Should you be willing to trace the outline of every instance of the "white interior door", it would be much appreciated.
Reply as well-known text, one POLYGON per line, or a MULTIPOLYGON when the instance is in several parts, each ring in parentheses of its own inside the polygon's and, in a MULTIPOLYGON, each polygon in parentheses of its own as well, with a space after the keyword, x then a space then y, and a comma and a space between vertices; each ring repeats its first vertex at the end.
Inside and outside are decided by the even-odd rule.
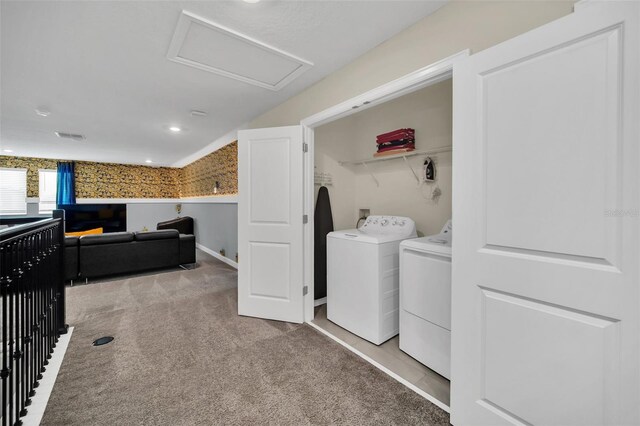
POLYGON ((238 205, 238 245, 239 259, 238 282, 238 314, 299 323, 303 321, 303 141, 301 126, 286 127, 248 130, 239 131, 238 162, 239 196, 238 205))
POLYGON ((470 57, 454 69, 454 153, 452 367, 452 422, 457 425, 490 424, 527 424, 563 425, 640 424, 639 382, 640 234, 639 66, 639 2, 588 2, 573 14, 470 57))

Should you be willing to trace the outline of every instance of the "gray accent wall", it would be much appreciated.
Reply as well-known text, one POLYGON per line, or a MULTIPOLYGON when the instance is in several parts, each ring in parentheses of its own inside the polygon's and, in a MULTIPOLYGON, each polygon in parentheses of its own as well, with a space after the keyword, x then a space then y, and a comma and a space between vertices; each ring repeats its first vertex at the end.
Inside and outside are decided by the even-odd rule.
MULTIPOLYGON (((237 203, 196 203, 182 202, 182 211, 180 216, 189 216, 194 218, 194 223, 196 242, 209 249, 219 253, 221 249, 225 250, 227 258, 234 261, 238 249, 237 232, 237 203)), ((127 231, 140 231, 145 227, 150 230, 155 229, 158 222, 174 219, 178 216, 175 207, 177 203, 131 203, 127 204, 127 231)))
POLYGON ((160 203, 127 203, 127 231, 131 232, 138 231, 142 231, 145 227, 149 230, 155 230, 157 223, 175 218, 178 216, 175 207, 177 203, 172 203, 162 202, 160 203))
MULTIPOLYGON (((189 216, 194 218, 196 242, 213 251, 219 253, 221 249, 225 250, 227 258, 234 261, 238 248, 238 242, 237 229, 238 225, 237 214, 237 203, 230 203, 182 202, 182 211, 180 216, 189 216)), ((142 231, 145 227, 149 230, 155 230, 158 222, 174 219, 178 216, 175 207, 178 202, 166 202, 144 203, 127 203, 127 232, 142 231)), ((27 205, 28 215, 34 216, 38 215, 38 203, 30 201, 27 205)), ((46 218, 51 215, 42 215, 46 218)))
POLYGON ((234 261, 238 248, 238 231, 237 203, 183 203, 183 216, 190 216, 194 218, 195 222, 195 230, 196 242, 216 252, 224 249, 226 253, 226 257, 234 261))

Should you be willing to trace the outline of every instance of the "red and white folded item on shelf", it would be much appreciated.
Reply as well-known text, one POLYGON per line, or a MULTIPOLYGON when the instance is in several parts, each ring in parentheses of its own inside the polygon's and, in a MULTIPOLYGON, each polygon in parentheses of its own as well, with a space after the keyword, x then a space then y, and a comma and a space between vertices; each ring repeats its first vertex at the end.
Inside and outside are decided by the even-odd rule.
POLYGON ((415 149, 415 144, 413 143, 407 143, 405 144, 396 146, 392 146, 378 149, 379 153, 383 152, 387 152, 389 151, 406 149, 408 148, 415 149))
POLYGON ((415 135, 415 130, 410 128, 405 128, 403 129, 398 129, 387 133, 381 134, 376 137, 378 145, 379 144, 396 140, 405 139, 414 139, 415 135))
POLYGON ((391 147, 395 147, 400 146, 411 143, 415 143, 415 139, 409 138, 411 139, 405 139, 395 140, 388 142, 378 144, 377 147, 378 151, 381 149, 391 147))
POLYGON ((410 152, 415 150, 415 148, 411 147, 408 147, 404 148, 397 148, 381 152, 376 152, 373 156, 377 158, 378 157, 382 157, 401 154, 402 153, 410 152))

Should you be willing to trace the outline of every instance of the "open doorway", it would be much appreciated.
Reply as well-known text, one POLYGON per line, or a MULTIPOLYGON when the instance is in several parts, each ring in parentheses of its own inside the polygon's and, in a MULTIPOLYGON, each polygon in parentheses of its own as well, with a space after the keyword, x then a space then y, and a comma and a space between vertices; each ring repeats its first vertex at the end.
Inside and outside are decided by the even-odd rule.
MULTIPOLYGON (((452 82, 450 78, 387 102, 318 127, 314 133, 314 197, 316 201, 316 223, 323 223, 323 216, 332 215, 334 231, 327 239, 327 259, 316 259, 314 324, 355 348, 400 377, 448 406, 450 381, 418 360, 421 355, 410 350, 420 343, 411 341, 421 336, 398 335, 404 315, 416 317, 416 312, 402 311, 399 283, 399 243, 404 239, 438 234, 451 217, 452 173, 451 163, 452 131, 452 82), (380 230, 400 233, 394 241, 373 242, 368 240, 360 244, 356 240, 357 229, 365 231, 379 215, 389 219, 380 230), (398 129, 412 129, 414 137, 403 139, 390 149, 376 142, 376 136, 398 129), (326 285, 318 273, 324 261, 330 269, 326 285), (369 330, 379 323, 384 330, 384 337, 372 336, 369 330), (372 271, 380 267, 384 270, 378 284, 372 271), (330 201, 330 212, 321 205, 327 195, 330 201), (379 313, 371 313, 367 304, 379 306, 379 313), (340 258, 353 258, 348 264, 338 265, 340 258), (380 266, 376 264, 378 246, 382 252, 380 266), (392 221, 406 221, 394 231, 392 221), (430 162, 430 177, 426 176, 426 165, 430 162), (343 235, 351 239, 347 241, 335 239, 343 235), (335 250, 345 250, 336 258, 335 250), (357 251, 367 251, 364 258, 357 251), (411 232, 414 222, 416 233, 411 232), (350 277, 343 280, 342 273, 350 277), (350 269, 343 272, 339 268, 350 269)), ((447 294, 432 294, 431 298, 442 298, 440 305, 450 304, 450 285, 447 294)), ((428 277, 406 277, 415 282, 428 277)), ((412 323, 423 319, 419 318, 406 318, 412 323)), ((322 252, 318 249, 315 255, 322 258, 322 252)))
MULTIPOLYGON (((306 211, 314 211, 320 188, 329 196, 334 231, 355 230, 379 216, 382 222, 406 222, 408 226, 415 226, 415 234, 397 238, 414 238, 438 234, 451 218, 452 171, 452 78, 453 57, 440 69, 424 76, 422 82, 406 85, 398 84, 387 93, 380 93, 378 102, 369 102, 364 96, 354 101, 350 111, 341 111, 349 102, 336 107, 333 113, 325 112, 304 121, 310 154, 305 173, 307 195, 305 199, 308 204, 312 193, 311 207, 306 211), (389 155, 373 155, 380 151, 377 136, 399 129, 413 129, 413 150, 399 150, 389 155), (425 163, 431 162, 432 175, 435 169, 435 179, 427 179, 425 163)), ((305 317, 309 323, 436 404, 448 410, 450 399, 450 381, 403 348, 400 335, 392 330, 381 341, 369 338, 354 327, 333 318, 331 304, 337 304, 335 299, 327 298, 321 283, 312 275, 309 298, 305 300, 305 317)), ((392 262, 390 284, 384 284, 386 296, 384 315, 394 317, 394 327, 399 328, 400 316, 399 265, 399 239, 389 258, 392 262)), ((305 234, 305 277, 313 269, 308 254, 312 251, 313 235, 305 234)), ((358 304, 356 294, 346 304, 358 304)))

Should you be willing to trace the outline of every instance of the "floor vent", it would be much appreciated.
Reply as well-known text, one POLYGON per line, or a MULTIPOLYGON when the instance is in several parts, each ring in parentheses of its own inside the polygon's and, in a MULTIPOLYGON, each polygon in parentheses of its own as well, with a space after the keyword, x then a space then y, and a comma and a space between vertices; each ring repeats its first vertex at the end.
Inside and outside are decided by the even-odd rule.
POLYGON ((110 336, 106 336, 97 339, 93 341, 92 345, 95 346, 99 346, 107 344, 114 340, 114 337, 110 336))

